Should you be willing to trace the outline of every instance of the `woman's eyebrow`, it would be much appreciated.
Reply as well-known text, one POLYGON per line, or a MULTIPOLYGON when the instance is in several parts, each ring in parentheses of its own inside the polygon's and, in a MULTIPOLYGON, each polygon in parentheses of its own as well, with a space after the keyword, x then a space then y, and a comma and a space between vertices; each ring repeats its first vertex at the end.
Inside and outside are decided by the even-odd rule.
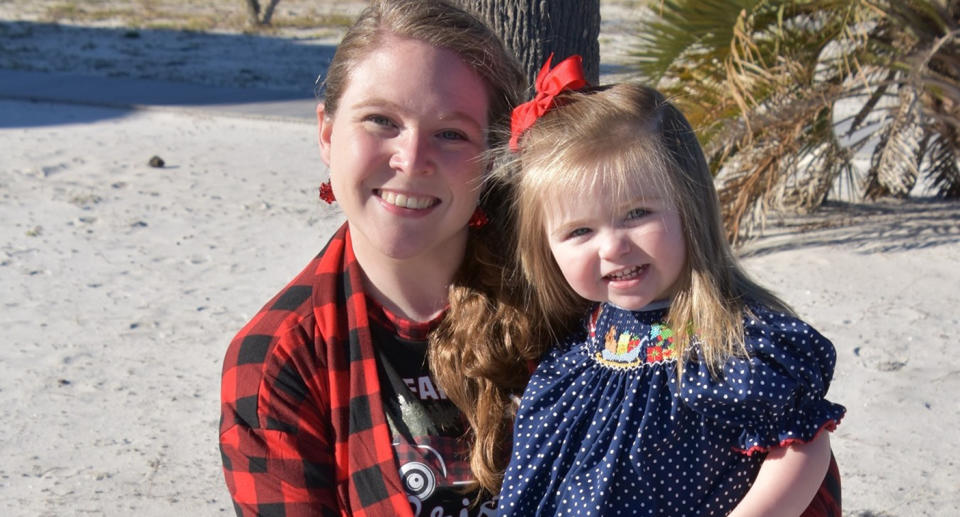
POLYGON ((476 131, 483 131, 486 126, 465 112, 459 111, 453 111, 448 113, 440 113, 437 118, 441 121, 448 122, 448 121, 465 123, 471 125, 476 131))
MULTIPOLYGON (((487 127, 468 113, 458 110, 447 112, 442 112, 436 115, 436 119, 443 122, 456 122, 465 123, 471 126, 475 131, 482 131, 487 127)), ((383 109, 401 112, 405 112, 406 108, 395 102, 382 98, 375 97, 364 99, 350 107, 357 109, 383 109)))

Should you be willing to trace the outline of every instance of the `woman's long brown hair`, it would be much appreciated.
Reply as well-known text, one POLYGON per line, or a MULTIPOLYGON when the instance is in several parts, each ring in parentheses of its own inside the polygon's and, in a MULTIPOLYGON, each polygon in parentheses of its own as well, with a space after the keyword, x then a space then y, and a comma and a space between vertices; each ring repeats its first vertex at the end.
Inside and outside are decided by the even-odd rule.
POLYGON ((448 313, 431 337, 429 361, 435 380, 464 414, 470 426, 470 467, 480 486, 489 493, 497 493, 509 458, 515 402, 526 385, 533 366, 549 342, 543 337, 544 327, 538 323, 536 304, 526 289, 513 260, 513 231, 508 216, 506 191, 492 186, 487 192, 485 206, 492 207, 496 216, 481 230, 470 230, 481 234, 470 240, 467 250, 469 256, 450 288, 448 313))

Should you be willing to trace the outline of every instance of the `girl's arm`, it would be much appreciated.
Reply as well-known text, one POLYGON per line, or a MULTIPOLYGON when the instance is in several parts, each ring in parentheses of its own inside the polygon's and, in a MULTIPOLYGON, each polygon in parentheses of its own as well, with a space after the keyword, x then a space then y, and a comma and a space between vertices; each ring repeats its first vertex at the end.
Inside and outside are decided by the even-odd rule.
POLYGON ((771 449, 763 463, 753 484, 745 496, 732 512, 729 517, 775 516, 797 517, 804 511, 813 499, 823 480, 829 466, 830 455, 829 432, 822 431, 810 442, 771 449))

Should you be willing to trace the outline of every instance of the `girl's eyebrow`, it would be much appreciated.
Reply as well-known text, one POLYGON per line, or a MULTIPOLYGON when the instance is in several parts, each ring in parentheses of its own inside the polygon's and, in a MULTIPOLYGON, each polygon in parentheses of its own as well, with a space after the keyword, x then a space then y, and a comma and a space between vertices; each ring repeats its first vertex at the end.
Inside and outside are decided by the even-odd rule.
POLYGON ((562 237, 571 231, 577 228, 586 227, 590 226, 585 219, 568 220, 564 219, 562 223, 552 228, 550 232, 551 235, 562 237))
POLYGON ((544 220, 549 233, 555 233, 561 229, 569 226, 574 222, 562 212, 552 212, 548 211, 543 214, 544 220))
POLYGON ((644 208, 652 206, 655 207, 665 202, 665 197, 661 195, 657 194, 656 195, 644 196, 638 196, 617 205, 617 211, 622 212, 626 212, 636 208, 644 208))

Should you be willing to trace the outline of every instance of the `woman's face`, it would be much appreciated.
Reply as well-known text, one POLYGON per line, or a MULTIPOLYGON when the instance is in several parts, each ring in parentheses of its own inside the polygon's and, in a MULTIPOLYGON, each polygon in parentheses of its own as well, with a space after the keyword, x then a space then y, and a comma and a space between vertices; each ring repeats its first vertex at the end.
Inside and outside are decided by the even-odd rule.
POLYGON ((321 153, 330 170, 332 189, 347 218, 359 257, 361 247, 376 260, 438 259, 459 262, 466 242, 467 222, 476 207, 483 167, 478 155, 486 149, 488 97, 484 82, 454 53, 413 39, 388 37, 353 68, 333 119, 318 108, 321 153))

